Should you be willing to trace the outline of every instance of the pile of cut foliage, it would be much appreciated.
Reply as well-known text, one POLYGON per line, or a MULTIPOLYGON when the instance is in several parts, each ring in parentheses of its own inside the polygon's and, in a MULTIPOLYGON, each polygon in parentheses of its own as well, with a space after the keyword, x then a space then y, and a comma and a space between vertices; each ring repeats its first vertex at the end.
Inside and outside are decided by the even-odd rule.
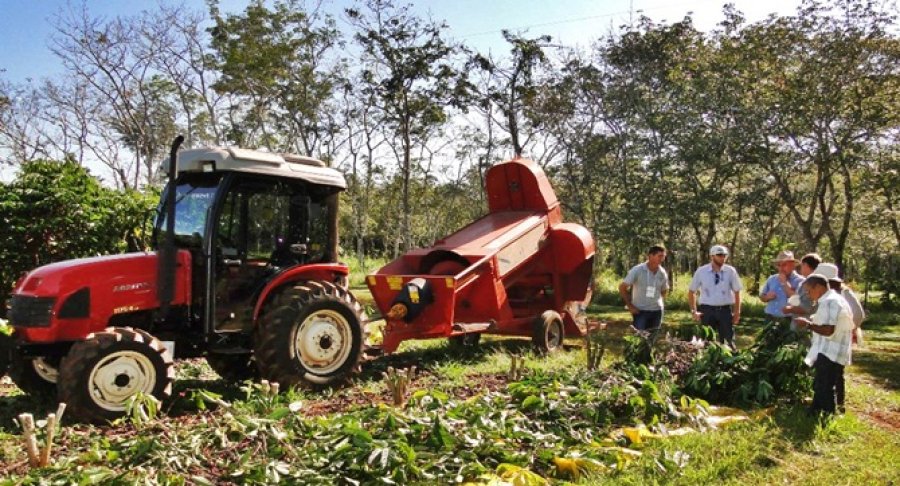
MULTIPOLYGON (((175 484, 185 481, 201 484, 221 481, 250 484, 288 482, 307 484, 437 483, 506 481, 518 484, 546 484, 548 478, 572 478, 585 474, 615 472, 640 455, 634 438, 617 432, 630 425, 666 426, 697 425, 707 410, 704 403, 675 395, 674 383, 665 369, 655 372, 643 365, 620 364, 599 371, 571 370, 549 373, 534 371, 500 391, 489 392, 461 402, 436 389, 415 391, 406 407, 369 406, 326 417, 307 417, 303 412, 303 397, 293 390, 276 394, 264 384, 247 384, 245 399, 228 403, 208 391, 194 393, 198 412, 182 417, 133 421, 111 430, 71 427, 59 443, 58 453, 51 467, 30 471, 14 457, 0 457, 8 465, 0 474, 9 478, 0 484, 77 483, 109 482, 175 484)), ((665 457, 658 458, 663 467, 682 467, 665 457)))
POLYGON ((779 401, 798 402, 811 395, 812 384, 811 371, 803 362, 807 348, 802 335, 778 323, 771 323, 763 327, 749 347, 735 350, 714 341, 714 333, 708 328, 700 326, 683 326, 673 335, 655 336, 642 333, 626 337, 625 358, 630 362, 664 366, 670 370, 682 392, 690 396, 702 398, 711 403, 742 406, 767 406, 779 401))

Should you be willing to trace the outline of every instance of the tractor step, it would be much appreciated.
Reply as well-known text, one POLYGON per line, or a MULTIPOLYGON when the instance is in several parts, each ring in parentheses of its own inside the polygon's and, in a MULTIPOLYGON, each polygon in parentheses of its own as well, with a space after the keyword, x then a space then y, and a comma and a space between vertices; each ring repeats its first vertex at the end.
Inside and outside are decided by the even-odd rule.
POLYGON ((468 334, 473 333, 482 333, 493 329, 495 326, 493 322, 488 322, 484 323, 453 323, 453 331, 452 335, 468 334))

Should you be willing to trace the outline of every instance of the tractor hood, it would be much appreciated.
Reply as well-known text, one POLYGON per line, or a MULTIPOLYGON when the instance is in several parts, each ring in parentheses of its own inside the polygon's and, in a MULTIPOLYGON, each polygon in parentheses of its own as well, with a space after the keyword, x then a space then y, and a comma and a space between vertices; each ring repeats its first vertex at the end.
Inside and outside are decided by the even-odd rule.
POLYGON ((83 287, 102 285, 121 291, 126 285, 133 290, 145 288, 150 291, 154 290, 157 256, 155 252, 135 253, 68 260, 49 264, 38 268, 29 273, 16 289, 15 293, 37 296, 58 296, 63 293, 77 290, 83 287))
MULTIPOLYGON (((39 267, 26 275, 16 287, 10 300, 9 320, 23 339, 35 342, 82 339, 85 335, 106 328, 113 316, 156 310, 159 306, 156 288, 158 278, 157 255, 154 251, 128 254, 68 260, 39 267)), ((181 249, 177 255, 173 305, 190 303, 190 252, 181 249)))

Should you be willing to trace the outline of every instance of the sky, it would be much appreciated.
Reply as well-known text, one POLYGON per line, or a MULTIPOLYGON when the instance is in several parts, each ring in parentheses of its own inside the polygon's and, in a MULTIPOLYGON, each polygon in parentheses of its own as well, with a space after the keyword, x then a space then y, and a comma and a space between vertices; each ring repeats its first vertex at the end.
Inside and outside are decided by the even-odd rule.
MULTIPOLYGON (((450 28, 450 37, 484 53, 502 54, 508 50, 499 31, 507 29, 533 36, 548 34, 559 44, 588 46, 595 40, 619 26, 643 14, 658 22, 678 21, 691 11, 697 28, 710 31, 722 18, 723 0, 697 0, 693 1, 657 0, 412 0, 413 10, 422 15, 445 21, 450 28)), ((53 31, 53 18, 62 11, 81 4, 81 0, 0 0, 0 77, 15 83, 51 77, 59 72, 58 62, 48 47, 53 31)), ((131 15, 156 6, 158 0, 84 0, 91 14, 108 18, 131 15)), ((761 20, 771 13, 792 15, 801 0, 732 0, 736 7, 751 21, 761 20)), ((340 21, 342 9, 353 4, 353 0, 325 0, 325 9, 335 14, 340 21)), ((248 0, 220 0, 223 11, 240 12, 246 5, 248 0)), ((182 0, 188 9, 205 10, 205 0, 182 0)), ((179 0, 166 0, 167 4, 178 4, 179 0)))

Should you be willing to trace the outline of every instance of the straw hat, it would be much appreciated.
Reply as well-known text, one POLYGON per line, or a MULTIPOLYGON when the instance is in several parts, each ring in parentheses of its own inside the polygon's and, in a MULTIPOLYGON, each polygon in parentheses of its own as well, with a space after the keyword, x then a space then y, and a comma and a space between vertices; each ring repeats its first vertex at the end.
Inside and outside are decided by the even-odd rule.
POLYGON ((795 258, 793 252, 789 250, 784 250, 779 253, 772 263, 775 265, 779 265, 781 263, 789 261, 793 262, 798 265, 800 261, 795 258))

